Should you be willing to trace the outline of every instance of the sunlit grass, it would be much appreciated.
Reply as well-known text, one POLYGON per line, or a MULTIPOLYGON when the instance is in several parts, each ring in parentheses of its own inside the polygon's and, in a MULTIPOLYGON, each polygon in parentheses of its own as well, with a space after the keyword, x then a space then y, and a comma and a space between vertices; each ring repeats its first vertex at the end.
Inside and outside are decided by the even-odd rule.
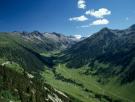
MULTIPOLYGON (((94 76, 88 75, 83 74, 87 67, 85 67, 77 69, 72 69, 66 68, 64 64, 60 64, 56 66, 55 65, 56 73, 59 74, 65 78, 72 80, 83 85, 83 87, 79 86, 69 82, 65 82, 61 80, 57 80, 52 70, 48 69, 42 72, 42 75, 43 77, 46 81, 48 83, 54 87, 70 95, 71 96, 84 102, 97 102, 98 100, 96 98, 90 97, 90 93, 83 90, 86 89, 93 91, 96 95, 96 93, 109 96, 108 95, 114 99, 118 99, 125 100, 125 102, 129 100, 130 101, 135 100, 132 93, 132 96, 131 94, 133 91, 130 94, 130 91, 128 90, 131 85, 127 85, 122 87, 118 84, 116 83, 116 79, 114 78, 113 77, 111 82, 106 85, 101 85, 101 84, 97 82, 98 77, 94 76)), ((132 86, 133 88, 133 85, 132 86)))

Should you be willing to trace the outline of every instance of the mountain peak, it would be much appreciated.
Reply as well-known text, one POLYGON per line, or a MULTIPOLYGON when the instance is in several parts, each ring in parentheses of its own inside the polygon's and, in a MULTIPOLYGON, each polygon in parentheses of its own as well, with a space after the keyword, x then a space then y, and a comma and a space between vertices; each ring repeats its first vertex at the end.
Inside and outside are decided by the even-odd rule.
POLYGON ((34 31, 30 33, 31 35, 42 36, 44 35, 38 31, 34 31))
POLYGON ((130 29, 134 29, 135 31, 135 25, 134 23, 131 27, 130 25, 130 29))
POLYGON ((102 29, 98 32, 98 35, 103 36, 109 36, 107 37, 111 36, 109 35, 114 36, 114 34, 111 29, 110 29, 106 27, 102 29))
POLYGON ((51 33, 57 36, 57 37, 61 37, 63 35, 55 32, 53 32, 51 33))
POLYGON ((110 29, 106 27, 102 29, 101 28, 100 32, 110 32, 110 29))

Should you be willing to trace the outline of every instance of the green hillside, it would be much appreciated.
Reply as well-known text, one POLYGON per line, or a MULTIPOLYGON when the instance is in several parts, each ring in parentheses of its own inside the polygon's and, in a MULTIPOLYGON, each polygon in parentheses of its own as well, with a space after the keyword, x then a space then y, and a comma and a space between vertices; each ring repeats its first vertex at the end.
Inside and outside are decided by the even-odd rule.
POLYGON ((31 46, 23 40, 20 36, 16 36, 8 33, 1 33, 0 36, 0 102, 55 102, 65 102, 65 100, 68 102, 71 100, 63 93, 55 89, 49 85, 43 82, 42 81, 39 72, 40 72, 47 67, 50 67, 50 69, 53 65, 52 60, 53 59, 48 57, 42 56, 34 50, 33 51, 32 46, 31 46))
POLYGON ((1 33, 0 36, 0 58, 1 64, 6 62, 9 61, 10 63, 14 63, 14 62, 20 65, 21 67, 26 69, 27 70, 34 70, 32 71, 37 70, 35 71, 42 70, 46 64, 46 66, 51 66, 52 64, 51 59, 46 57, 46 58, 42 56, 36 52, 32 50, 29 46, 29 43, 27 43, 23 42, 22 38, 18 36, 11 35, 7 33, 1 33))
POLYGON ((65 99, 68 102, 71 100, 65 95, 61 92, 53 88, 49 85, 45 83, 44 83, 39 79, 38 79, 34 76, 31 74, 27 72, 22 71, 22 72, 18 70, 15 70, 15 68, 2 66, 0 66, 0 98, 0 102, 54 102, 54 100, 58 102, 65 102, 65 99))
POLYGON ((72 68, 72 69, 67 68, 65 65, 61 64, 58 65, 54 68, 56 69, 51 70, 49 69, 42 72, 41 74, 47 83, 48 83, 54 87, 70 95, 83 102, 133 102, 135 101, 134 94, 135 87, 135 83, 128 84, 121 86, 121 85, 117 80, 116 82, 116 78, 111 78, 109 82, 105 84, 99 82, 99 77, 91 75, 86 75, 85 72, 90 68, 88 67, 84 67, 77 69, 72 68))

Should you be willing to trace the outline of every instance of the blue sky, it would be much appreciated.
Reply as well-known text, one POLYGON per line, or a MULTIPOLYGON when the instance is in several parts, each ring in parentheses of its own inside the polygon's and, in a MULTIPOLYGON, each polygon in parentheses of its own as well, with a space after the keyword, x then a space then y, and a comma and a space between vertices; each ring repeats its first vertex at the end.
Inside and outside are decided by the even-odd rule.
POLYGON ((119 29, 123 29, 133 24, 135 24, 135 8, 134 3, 135 5, 135 0, 0 0, 0 31, 30 31, 37 30, 43 32, 56 32, 65 34, 70 35, 77 35, 88 36, 104 27, 108 27, 114 29, 118 28, 119 29))

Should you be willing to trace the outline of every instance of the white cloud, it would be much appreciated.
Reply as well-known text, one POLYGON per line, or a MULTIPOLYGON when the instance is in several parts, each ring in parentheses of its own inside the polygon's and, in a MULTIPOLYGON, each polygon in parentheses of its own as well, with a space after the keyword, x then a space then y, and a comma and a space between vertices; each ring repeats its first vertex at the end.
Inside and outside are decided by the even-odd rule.
POLYGON ((109 24, 109 21, 106 19, 99 19, 94 21, 89 25, 105 25, 109 24))
POLYGON ((111 11, 106 8, 100 8, 100 9, 96 11, 93 9, 94 10, 89 10, 85 12, 86 15, 95 16, 93 17, 100 18, 104 18, 104 16, 109 15, 111 15, 111 11))
POLYGON ((84 0, 78 0, 78 8, 83 9, 87 8, 86 7, 86 1, 84 0))
POLYGON ((80 22, 88 20, 88 18, 86 16, 82 15, 83 16, 69 18, 70 21, 82 21, 80 22))
POLYGON ((83 36, 80 35, 74 35, 75 38, 79 39, 83 36))

